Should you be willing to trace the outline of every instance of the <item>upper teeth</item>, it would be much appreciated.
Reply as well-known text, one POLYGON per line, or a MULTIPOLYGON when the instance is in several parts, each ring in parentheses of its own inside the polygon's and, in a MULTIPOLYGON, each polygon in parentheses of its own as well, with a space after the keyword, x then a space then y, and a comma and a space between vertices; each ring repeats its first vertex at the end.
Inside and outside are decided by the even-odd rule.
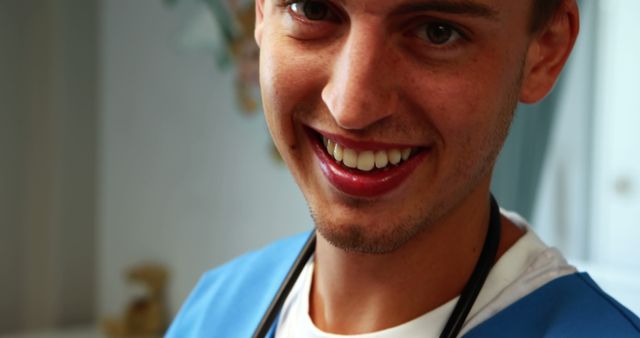
POLYGON ((375 168, 382 168, 386 167, 390 164, 395 165, 408 159, 412 152, 413 148, 379 150, 375 151, 373 150, 357 151, 353 149, 344 147, 334 141, 323 136, 323 141, 327 151, 337 162, 341 162, 346 166, 350 168, 356 168, 363 171, 369 171, 375 168))

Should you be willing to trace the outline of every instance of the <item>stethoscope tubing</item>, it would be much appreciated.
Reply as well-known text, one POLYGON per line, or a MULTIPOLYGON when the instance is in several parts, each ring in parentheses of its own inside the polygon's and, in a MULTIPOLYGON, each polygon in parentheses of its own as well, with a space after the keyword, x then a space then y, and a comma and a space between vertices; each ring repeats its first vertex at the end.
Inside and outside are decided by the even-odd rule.
POLYGON ((283 305, 287 296, 290 292, 303 269, 306 263, 311 257, 315 251, 316 239, 316 233, 314 230, 308 238, 299 254, 293 264, 291 268, 277 292, 267 310, 261 320, 253 336, 255 338, 261 338, 266 337, 283 305))

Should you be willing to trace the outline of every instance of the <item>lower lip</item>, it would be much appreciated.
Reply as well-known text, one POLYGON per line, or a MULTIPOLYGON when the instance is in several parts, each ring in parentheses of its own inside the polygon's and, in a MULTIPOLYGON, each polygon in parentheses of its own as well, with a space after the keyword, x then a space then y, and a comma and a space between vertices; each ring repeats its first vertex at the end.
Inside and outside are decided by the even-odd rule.
POLYGON ((370 172, 364 172, 353 169, 346 168, 329 156, 319 138, 315 133, 309 130, 309 135, 313 149, 320 162, 320 166, 321 170, 330 183, 341 192, 355 197, 370 198, 381 196, 399 187, 412 173, 427 155, 429 149, 424 149, 399 165, 382 170, 378 170, 370 172))

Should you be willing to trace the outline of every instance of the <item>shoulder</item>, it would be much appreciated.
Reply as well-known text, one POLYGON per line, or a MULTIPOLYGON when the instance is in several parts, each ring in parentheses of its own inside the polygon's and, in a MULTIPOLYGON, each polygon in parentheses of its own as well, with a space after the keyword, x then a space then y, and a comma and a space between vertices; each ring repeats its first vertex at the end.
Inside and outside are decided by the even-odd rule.
POLYGON ((540 337, 544 336, 557 337, 640 337, 640 319, 602 290, 597 285, 586 273, 574 273, 551 281, 503 310, 488 320, 471 330, 466 337, 540 337))
POLYGON ((194 337, 209 336, 214 333, 227 337, 240 337, 251 336, 253 329, 258 323, 271 301, 305 242, 309 236, 309 232, 297 235, 275 242, 266 247, 256 251, 245 254, 203 275, 175 318, 168 332, 166 337, 194 337))
POLYGON ((205 273, 198 284, 199 287, 216 287, 229 281, 254 277, 277 274, 280 269, 284 269, 286 274, 291 264, 296 257, 310 234, 308 231, 307 232, 276 241, 265 247, 255 251, 247 253, 232 260, 219 267, 205 273))

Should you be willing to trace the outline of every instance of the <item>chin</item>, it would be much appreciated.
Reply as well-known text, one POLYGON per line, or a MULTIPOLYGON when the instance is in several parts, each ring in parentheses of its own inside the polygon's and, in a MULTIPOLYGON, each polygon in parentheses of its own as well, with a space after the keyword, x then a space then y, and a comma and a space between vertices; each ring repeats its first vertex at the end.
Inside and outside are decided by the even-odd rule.
POLYGON ((430 224, 429 217, 405 217, 405 219, 393 219, 388 222, 380 223, 381 217, 374 217, 370 214, 366 217, 353 217, 352 215, 339 217, 314 212, 312 207, 311 214, 318 232, 325 240, 335 247, 346 251, 367 254, 384 254, 393 252, 402 247, 430 224), (359 219, 361 221, 353 221, 359 219))

